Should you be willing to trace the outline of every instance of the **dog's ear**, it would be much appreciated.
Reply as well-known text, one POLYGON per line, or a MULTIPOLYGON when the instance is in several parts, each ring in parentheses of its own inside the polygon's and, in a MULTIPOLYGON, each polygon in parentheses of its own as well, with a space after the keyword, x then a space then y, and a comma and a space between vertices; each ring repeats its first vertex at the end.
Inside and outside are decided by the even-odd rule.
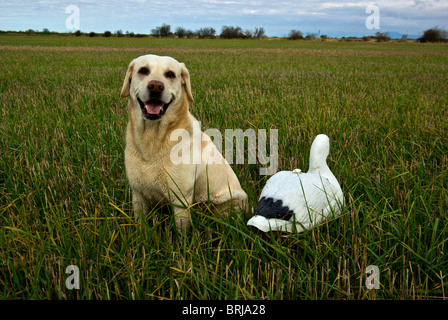
POLYGON ((126 74, 121 91, 121 97, 124 98, 128 97, 130 94, 130 87, 134 65, 134 60, 132 60, 127 70, 126 74))
POLYGON ((188 99, 191 102, 193 102, 193 100, 191 88, 190 77, 189 72, 184 63, 180 63, 182 71, 181 74, 182 80, 182 84, 188 99))

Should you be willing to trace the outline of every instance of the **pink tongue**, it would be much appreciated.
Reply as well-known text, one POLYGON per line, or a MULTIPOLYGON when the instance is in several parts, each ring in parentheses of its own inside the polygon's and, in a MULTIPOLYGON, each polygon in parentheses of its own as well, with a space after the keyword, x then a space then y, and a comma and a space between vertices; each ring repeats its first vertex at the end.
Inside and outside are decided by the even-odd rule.
POLYGON ((163 108, 163 104, 147 103, 145 103, 145 106, 148 114, 160 114, 163 108))

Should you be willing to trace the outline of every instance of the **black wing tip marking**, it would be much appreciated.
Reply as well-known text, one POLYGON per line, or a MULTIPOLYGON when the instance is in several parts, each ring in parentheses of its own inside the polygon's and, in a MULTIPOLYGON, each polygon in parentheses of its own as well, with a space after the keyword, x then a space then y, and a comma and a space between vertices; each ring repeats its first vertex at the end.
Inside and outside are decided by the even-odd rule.
POLYGON ((288 206, 284 206, 282 200, 275 200, 272 198, 263 197, 259 200, 255 215, 259 215, 269 219, 269 218, 273 218, 285 220, 289 220, 292 216, 293 212, 288 206))

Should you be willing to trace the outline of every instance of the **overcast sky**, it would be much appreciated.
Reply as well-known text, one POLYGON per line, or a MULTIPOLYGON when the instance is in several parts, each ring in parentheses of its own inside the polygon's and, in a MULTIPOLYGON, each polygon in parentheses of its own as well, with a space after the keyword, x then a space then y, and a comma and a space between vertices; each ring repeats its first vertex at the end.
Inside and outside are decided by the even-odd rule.
POLYGON ((378 31, 383 32, 395 32, 412 35, 421 35, 424 30, 437 26, 448 29, 448 0, 418 0, 343 1, 258 0, 256 1, 234 0, 106 0, 95 1, 89 0, 64 0, 60 1, 46 0, 0 0, 0 30, 40 30, 47 28, 52 31, 68 32, 70 25, 66 23, 71 14, 66 12, 66 8, 74 4, 79 10, 79 29, 84 32, 98 32, 122 30, 137 33, 150 33, 153 28, 164 23, 171 25, 173 31, 178 25, 194 31, 202 27, 214 27, 219 35, 222 25, 239 26, 246 30, 264 26, 267 36, 286 36, 291 29, 298 29, 305 33, 318 33, 333 36, 343 36, 352 35, 357 36, 373 34, 378 31), (376 12, 370 11, 366 14, 366 8, 373 3, 379 10, 379 29, 367 29, 365 20, 376 12))

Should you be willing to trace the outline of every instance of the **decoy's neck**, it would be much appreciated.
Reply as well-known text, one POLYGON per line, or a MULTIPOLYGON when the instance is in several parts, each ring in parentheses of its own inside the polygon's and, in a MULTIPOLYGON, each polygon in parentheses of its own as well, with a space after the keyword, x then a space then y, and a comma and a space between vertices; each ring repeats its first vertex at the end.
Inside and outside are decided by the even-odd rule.
POLYGON ((328 136, 324 134, 317 135, 312 144, 310 152, 309 173, 318 174, 323 177, 327 178, 332 182, 337 181, 335 177, 329 168, 326 161, 329 154, 329 149, 330 145, 328 136))
POLYGON ((320 177, 328 179, 331 184, 335 186, 339 185, 339 184, 336 178, 328 166, 325 160, 322 163, 321 159, 318 159, 320 164, 315 166, 316 162, 316 161, 312 162, 311 156, 310 158, 310 164, 309 169, 307 173, 310 173, 319 175, 320 177))
POLYGON ((329 169, 327 164, 326 161, 326 156, 325 158, 313 157, 311 154, 310 159, 309 165, 309 169, 308 171, 313 173, 315 172, 324 171, 327 169, 329 169))
POLYGON ((324 134, 320 134, 316 136, 311 147, 310 154, 310 158, 309 169, 307 173, 317 174, 324 178, 328 179, 331 184, 336 187, 340 187, 338 182, 336 178, 328 166, 326 160, 329 154, 330 145, 328 136, 324 134))
POLYGON ((322 170, 328 169, 326 162, 329 152, 329 139, 327 135, 322 134, 317 135, 312 144, 310 152, 310 156, 309 171, 322 170))
POLYGON ((308 171, 309 173, 320 174, 323 176, 325 176, 329 174, 327 173, 331 174, 331 172, 326 162, 326 155, 325 157, 321 157, 314 155, 310 155, 309 169, 308 171))
POLYGON ((308 172, 313 174, 317 174, 324 178, 327 178, 332 185, 338 186, 339 184, 336 178, 328 166, 326 161, 329 154, 329 139, 326 135, 320 134, 315 139, 311 147, 310 153, 310 157, 309 168, 308 172))

